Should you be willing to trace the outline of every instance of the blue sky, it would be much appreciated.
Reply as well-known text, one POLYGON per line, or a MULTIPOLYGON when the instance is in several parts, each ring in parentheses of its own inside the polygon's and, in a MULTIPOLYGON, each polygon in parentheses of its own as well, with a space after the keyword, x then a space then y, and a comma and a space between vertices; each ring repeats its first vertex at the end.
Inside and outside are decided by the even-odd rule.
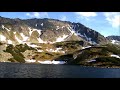
POLYGON ((34 18, 50 18, 57 19, 65 21, 77 22, 78 24, 78 22, 83 24, 88 27, 99 32, 100 33, 105 36, 114 35, 119 35, 120 37, 120 12, 0 12, 0 16, 4 17, 13 18, 27 19, 34 18))

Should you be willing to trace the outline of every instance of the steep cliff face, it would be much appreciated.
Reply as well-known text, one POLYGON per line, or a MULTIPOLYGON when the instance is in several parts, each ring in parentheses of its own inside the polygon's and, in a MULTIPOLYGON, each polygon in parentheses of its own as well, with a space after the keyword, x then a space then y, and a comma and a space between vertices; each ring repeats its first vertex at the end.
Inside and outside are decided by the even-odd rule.
POLYGON ((5 42, 9 44, 32 43, 53 43, 65 41, 70 41, 74 40, 75 41, 82 41, 80 40, 93 44, 103 44, 107 43, 108 40, 102 35, 99 33, 91 29, 86 27, 83 25, 79 23, 73 23, 65 21, 63 21, 52 19, 46 19, 48 18, 42 19, 35 19, 37 18, 31 19, 22 20, 20 19, 12 19, 1 17, 0 18, 0 41, 5 42))
POLYGON ((78 36, 82 38, 88 42, 92 44, 104 44, 108 42, 108 40, 102 35, 98 32, 96 32, 96 31, 89 28, 79 23, 72 23, 72 27, 75 32, 78 36))

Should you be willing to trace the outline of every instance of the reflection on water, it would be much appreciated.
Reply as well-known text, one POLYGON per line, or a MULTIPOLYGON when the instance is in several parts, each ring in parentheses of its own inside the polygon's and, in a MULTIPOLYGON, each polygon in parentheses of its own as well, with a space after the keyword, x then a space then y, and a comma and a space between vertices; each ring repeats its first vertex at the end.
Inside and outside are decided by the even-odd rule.
POLYGON ((120 69, 105 68, 89 67, 84 67, 76 65, 50 65, 34 64, 27 64, 11 63, 0 63, 0 78, 120 78, 120 69))

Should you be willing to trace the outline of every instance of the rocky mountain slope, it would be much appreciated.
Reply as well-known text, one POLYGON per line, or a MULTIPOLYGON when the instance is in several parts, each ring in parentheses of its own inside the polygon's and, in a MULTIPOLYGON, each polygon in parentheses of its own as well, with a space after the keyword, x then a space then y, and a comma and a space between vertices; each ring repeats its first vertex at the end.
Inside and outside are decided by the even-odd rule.
POLYGON ((120 45, 120 36, 108 36, 107 39, 111 41, 111 43, 120 45))
POLYGON ((8 18, 0 17, 0 41, 5 42, 9 44, 32 43, 54 43, 64 41, 82 41, 80 40, 87 42, 91 44, 103 44, 107 43, 107 39, 102 35, 94 30, 91 29, 79 23, 75 23, 64 21, 57 20, 53 19, 46 19, 48 18, 42 19, 35 19, 37 18, 31 19, 22 20, 20 19, 12 19, 8 18))

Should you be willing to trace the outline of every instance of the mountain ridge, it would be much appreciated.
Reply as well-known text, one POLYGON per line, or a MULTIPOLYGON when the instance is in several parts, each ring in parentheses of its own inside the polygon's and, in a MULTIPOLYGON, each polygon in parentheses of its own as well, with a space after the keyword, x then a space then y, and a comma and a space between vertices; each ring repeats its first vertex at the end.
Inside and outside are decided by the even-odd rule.
POLYGON ((47 19, 49 18, 39 19, 35 18, 31 19, 22 19, 16 18, 18 19, 12 19, 8 18, 0 17, 0 30, 2 37, 5 35, 7 35, 4 37, 9 37, 6 39, 9 39, 11 37, 15 37, 12 41, 18 41, 18 39, 17 38, 21 39, 19 41, 23 38, 29 38, 28 42, 37 43, 47 43, 47 41, 54 43, 57 42, 73 40, 78 40, 76 41, 82 40, 86 41, 92 44, 97 44, 106 43, 108 40, 102 35, 98 32, 87 27, 80 23, 76 23, 68 21, 63 21, 55 19, 47 19), (17 32, 17 36, 16 34, 17 32), (23 37, 21 38, 19 37, 23 37), (21 35, 20 34, 21 32, 21 35))

